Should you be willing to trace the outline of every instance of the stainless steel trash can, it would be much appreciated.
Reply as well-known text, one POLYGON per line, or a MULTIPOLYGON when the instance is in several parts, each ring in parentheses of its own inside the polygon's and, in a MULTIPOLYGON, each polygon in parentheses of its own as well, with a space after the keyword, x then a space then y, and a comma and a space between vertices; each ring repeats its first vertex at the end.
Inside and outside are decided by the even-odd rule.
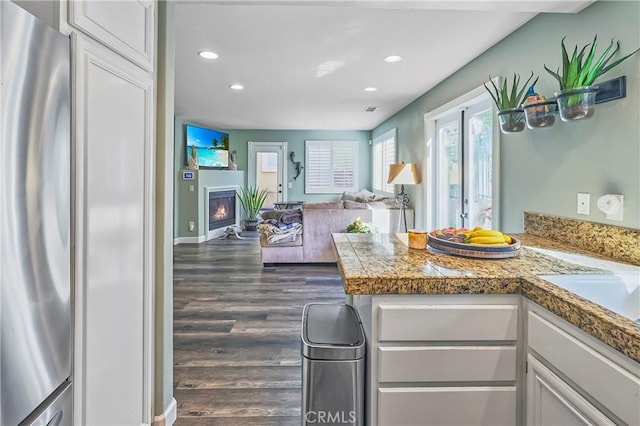
POLYGON ((351 306, 331 304, 308 304, 303 308, 302 327, 302 425, 345 425, 364 426, 365 337, 357 313, 351 306))

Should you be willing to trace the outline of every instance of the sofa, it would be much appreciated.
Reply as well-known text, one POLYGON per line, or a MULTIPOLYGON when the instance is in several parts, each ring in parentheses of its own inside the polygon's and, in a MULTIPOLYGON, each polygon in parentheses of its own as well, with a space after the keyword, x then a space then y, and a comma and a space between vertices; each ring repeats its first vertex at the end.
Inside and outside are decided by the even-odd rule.
MULTIPOLYGON (((263 264, 291 263, 337 263, 337 257, 332 240, 331 233, 344 233, 349 225, 358 219, 371 224, 377 232, 395 232, 399 215, 399 209, 389 209, 389 206, 375 205, 347 200, 341 200, 336 202, 320 203, 303 203, 302 208, 302 232, 291 241, 268 244, 268 233, 262 233, 260 238, 261 250, 261 259, 263 264)), ((413 227, 413 210, 407 210, 407 219, 413 227)))

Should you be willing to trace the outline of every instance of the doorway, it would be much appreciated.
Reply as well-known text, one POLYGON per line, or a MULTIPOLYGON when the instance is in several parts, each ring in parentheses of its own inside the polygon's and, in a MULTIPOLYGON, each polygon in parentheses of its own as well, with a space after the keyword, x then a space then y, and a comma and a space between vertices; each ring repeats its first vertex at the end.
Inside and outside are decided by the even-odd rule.
POLYGON ((254 142, 250 141, 248 144, 248 168, 247 181, 249 185, 267 189, 267 198, 264 204, 264 208, 274 208, 274 203, 282 202, 287 200, 287 192, 286 183, 287 179, 286 162, 287 142, 254 142))
POLYGON ((499 229, 498 205, 499 141, 493 103, 486 92, 478 89, 426 115, 428 140, 432 141, 431 146, 433 192, 431 196, 433 209, 431 213, 433 218, 434 228, 454 227, 471 229, 475 227, 482 227, 486 229, 499 229))

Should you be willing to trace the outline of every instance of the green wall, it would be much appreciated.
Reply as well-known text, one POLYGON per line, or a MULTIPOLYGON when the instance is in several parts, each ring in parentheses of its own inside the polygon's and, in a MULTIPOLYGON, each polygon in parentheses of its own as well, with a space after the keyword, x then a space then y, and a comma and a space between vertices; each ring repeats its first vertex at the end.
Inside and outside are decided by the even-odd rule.
MULTIPOLYGON (((593 119, 566 124, 558 119, 552 128, 529 130, 517 134, 501 135, 500 149, 501 189, 501 228, 509 233, 522 231, 523 211, 533 211, 640 229, 640 54, 636 54, 597 80, 603 81, 623 75, 627 75, 627 98, 597 105, 593 119), (597 198, 607 193, 620 193, 624 195, 624 218, 622 222, 608 220, 596 207, 597 198), (576 215, 576 198, 578 191, 591 193, 590 216, 576 215)), ((626 55, 640 46, 640 1, 599 1, 577 14, 541 14, 536 17, 373 130, 372 138, 394 127, 398 128, 398 160, 403 161, 415 160, 422 164, 425 157, 424 114, 482 85, 491 76, 512 76, 515 71, 525 78, 532 72, 540 76, 536 91, 550 98, 558 88, 557 83, 543 68, 544 63, 553 70, 561 65, 560 39, 565 36, 568 49, 589 43, 598 34, 598 54, 603 52, 611 38, 619 40, 622 54, 626 55)), ((425 226, 423 188, 419 186, 407 188, 413 204, 417 210, 417 226, 425 226)))
MULTIPOLYGON (((359 177, 360 189, 365 188, 371 190, 371 147, 369 143, 371 136, 371 132, 358 130, 348 131, 302 130, 237 130, 221 129, 206 123, 193 122, 181 117, 175 117, 175 165, 174 169, 175 187, 179 187, 180 171, 186 167, 186 151, 184 139, 184 124, 192 124, 228 132, 230 136, 230 151, 236 151, 238 170, 247 170, 247 162, 248 142, 288 142, 288 152, 286 158, 288 181, 292 184, 292 188, 288 189, 288 200, 317 202, 337 200, 341 194, 304 194, 304 169, 297 179, 293 180, 295 173, 294 165, 289 159, 289 152, 295 152, 296 160, 301 162, 304 167, 304 148, 305 140, 359 140, 359 153, 362 159, 359 165, 359 177)), ((197 204, 191 199, 181 199, 179 191, 176 191, 174 205, 174 238, 193 236, 193 233, 188 233, 186 228, 180 225, 184 216, 197 217, 197 204)))

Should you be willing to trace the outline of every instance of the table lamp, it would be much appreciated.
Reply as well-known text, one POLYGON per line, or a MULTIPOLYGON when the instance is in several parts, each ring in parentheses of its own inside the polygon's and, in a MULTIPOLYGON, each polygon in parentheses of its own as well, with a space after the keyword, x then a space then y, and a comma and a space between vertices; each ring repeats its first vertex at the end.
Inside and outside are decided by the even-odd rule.
POLYGON ((400 214, 404 221, 405 234, 407 232, 406 209, 409 202, 409 197, 405 192, 404 185, 409 185, 418 184, 419 182, 417 165, 414 163, 402 163, 398 164, 390 164, 387 184, 388 183, 402 186, 400 192, 396 197, 396 204, 400 207, 401 211, 400 214))

